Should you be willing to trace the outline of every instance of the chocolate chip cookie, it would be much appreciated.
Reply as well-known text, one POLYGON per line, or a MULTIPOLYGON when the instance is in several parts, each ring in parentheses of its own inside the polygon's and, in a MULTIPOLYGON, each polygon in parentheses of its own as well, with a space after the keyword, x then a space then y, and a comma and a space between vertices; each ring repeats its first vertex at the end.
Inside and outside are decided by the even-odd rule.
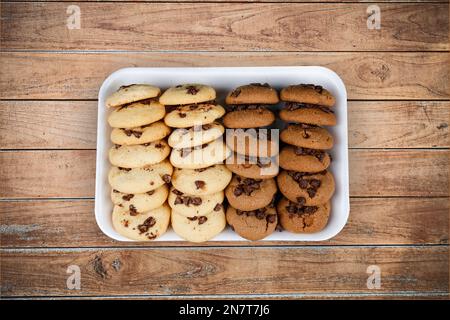
POLYGON ((277 190, 276 184, 274 179, 266 179, 264 180, 247 178, 235 175, 225 190, 225 194, 230 205, 237 209, 244 211, 249 211, 268 206, 273 200, 277 190))
POLYGON ((331 173, 327 171, 323 171, 318 173, 308 173, 282 170, 277 177, 277 183, 281 193, 288 199, 301 205, 311 206, 323 204, 331 199, 335 189, 335 184, 334 179, 331 173))
POLYGON ((277 210, 280 223, 283 228, 284 229, 290 232, 297 233, 312 233, 320 231, 326 226, 328 221, 331 207, 330 202, 326 202, 323 204, 312 206, 299 205, 298 203, 292 202, 285 198, 284 198, 277 204, 277 210))
POLYGON ((246 239, 255 241, 262 239, 273 233, 277 225, 277 221, 278 221, 276 209, 272 206, 262 208, 251 211, 241 211, 229 206, 226 213, 226 219, 228 223, 237 234, 246 239))

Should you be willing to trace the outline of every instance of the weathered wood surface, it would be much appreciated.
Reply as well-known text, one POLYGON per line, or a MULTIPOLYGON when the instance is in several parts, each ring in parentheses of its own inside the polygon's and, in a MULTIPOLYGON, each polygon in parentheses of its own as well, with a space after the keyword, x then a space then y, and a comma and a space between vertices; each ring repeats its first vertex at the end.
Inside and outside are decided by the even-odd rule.
MULTIPOLYGON (((348 105, 349 148, 440 148, 449 147, 450 102, 428 101, 350 101, 348 105)), ((97 101, 0 101, 0 149, 96 149, 97 110, 97 101)))
POLYGON ((253 247, 241 248, 199 248, 187 250, 183 248, 164 248, 96 249, 37 249, 1 250, 1 289, 3 296, 64 296, 119 295, 131 291, 134 295, 147 294, 167 295, 208 294, 225 294, 310 293, 326 291, 330 293, 350 292, 361 293, 372 292, 367 287, 367 266, 376 265, 381 269, 381 287, 377 292, 387 294, 400 291, 437 293, 448 291, 448 248, 440 246, 425 247, 341 247, 257 248, 253 247), (67 267, 75 264, 81 268, 81 290, 70 290, 66 289, 67 267))
MULTIPOLYGON (((271 245, 360 245, 437 244, 448 244, 448 235, 449 225, 448 221, 449 203, 448 198, 351 198, 350 217, 344 229, 335 237, 328 241, 320 242, 272 242, 268 241, 254 242, 212 242, 204 246, 219 245, 260 245, 264 246, 271 245)), ((1 202, 2 212, 0 219, 0 241, 3 247, 87 247, 150 246, 193 246, 186 242, 149 242, 143 243, 117 242, 104 235, 97 226, 94 215, 94 200, 57 200, 43 201, 15 201, 1 202)))
POLYGON ((367 26, 367 4, 327 4, 281 3, 265 4, 227 3, 184 3, 180 4, 160 3, 80 3, 82 27, 78 30, 68 30, 67 25, 66 3, 3 3, 2 7, 1 38, 4 49, 65 50, 152 50, 243 51, 263 50, 278 51, 323 51, 331 48, 335 51, 382 51, 449 50, 448 3, 434 4, 379 4, 382 13, 383 30, 369 30, 367 26), (180 13, 186 18, 180 20, 180 13))
POLYGON ((123 67, 143 67, 244 66, 279 66, 318 65, 330 68, 342 78, 346 86, 349 99, 365 100, 369 99, 382 100, 386 99, 405 100, 414 99, 426 100, 430 99, 437 100, 450 99, 450 58, 447 52, 393 53, 348 52, 304 53, 246 52, 210 53, 206 52, 164 53, 124 53, 120 52, 102 53, 50 53, 4 52, 0 54, 1 62, 0 67, 0 99, 97 99, 99 89, 106 76, 123 67))

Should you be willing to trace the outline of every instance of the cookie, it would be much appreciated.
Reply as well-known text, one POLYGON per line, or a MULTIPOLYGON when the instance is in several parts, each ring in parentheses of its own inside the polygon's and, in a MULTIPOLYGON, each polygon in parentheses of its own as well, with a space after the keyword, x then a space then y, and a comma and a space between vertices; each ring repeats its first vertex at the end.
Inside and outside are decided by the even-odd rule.
POLYGON ((224 125, 228 128, 249 128, 269 126, 275 121, 275 117, 274 113, 270 110, 263 106, 257 105, 237 105, 229 108, 231 111, 226 114, 223 119, 224 125))
POLYGON ((158 121, 153 123, 143 126, 130 129, 118 128, 114 128, 111 133, 111 140, 114 144, 123 145, 130 145, 143 144, 152 142, 163 139, 165 137, 170 134, 171 130, 163 121, 158 121))
POLYGON ((279 113, 279 117, 283 120, 287 122, 296 122, 315 125, 333 126, 336 125, 336 119, 335 115, 332 110, 326 107, 308 104, 293 103, 289 102, 285 106, 279 113))
POLYGON ((171 127, 178 128, 188 128, 190 127, 204 125, 212 123, 217 119, 221 117, 225 114, 225 109, 221 106, 216 104, 210 103, 203 103, 205 104, 192 105, 188 105, 180 106, 171 111, 165 116, 164 120, 167 125, 171 127))
POLYGON ((277 204, 277 210, 281 226, 287 231, 295 233, 312 233, 320 231, 326 226, 328 221, 331 207, 330 202, 314 206, 301 206, 284 198, 277 204))
POLYGON ((333 148, 334 141, 333 136, 324 128, 318 126, 303 124, 291 124, 281 131, 280 136, 280 140, 288 144, 296 146, 305 148, 325 150, 333 148))
POLYGON ((178 149, 173 149, 170 158, 170 160, 173 166, 179 168, 194 169, 198 169, 205 168, 211 166, 215 164, 222 163, 231 153, 230 149, 223 143, 222 139, 218 139, 214 141, 203 145, 190 148, 178 149))
POLYGON ((135 128, 140 126, 144 126, 157 121, 163 119, 166 113, 164 106, 157 101, 151 99, 149 100, 145 100, 121 106, 115 109, 109 114, 108 118, 108 122, 111 127, 116 128, 135 128))
POLYGON ((175 188, 171 188, 168 199, 168 203, 171 208, 178 213, 184 216, 189 217, 199 216, 206 215, 211 212, 220 210, 224 199, 224 192, 222 191, 208 195, 197 196, 193 196, 183 193, 175 188))
POLYGON ((165 105, 175 105, 192 104, 204 102, 213 100, 216 98, 216 94, 215 90, 211 87, 206 85, 198 84, 182 84, 168 89, 163 93, 159 99, 160 102, 165 105))
POLYGON ((173 167, 167 159, 159 163, 146 167, 130 169, 112 166, 107 177, 112 188, 123 193, 130 194, 134 194, 145 193, 154 190, 171 181, 171 176, 173 172, 173 167))
POLYGON ((178 213, 177 211, 172 210, 171 219, 172 227, 176 234, 188 241, 193 242, 204 242, 213 238, 221 232, 226 227, 226 221, 223 207, 221 207, 219 211, 213 211, 204 216, 187 217, 178 213))
POLYGON ((157 97, 160 93, 160 89, 156 87, 150 85, 142 84, 131 84, 133 85, 122 86, 115 92, 106 99, 106 103, 107 107, 116 107, 131 103, 137 101, 157 97))
POLYGON ((312 206, 319 205, 327 202, 333 195, 335 188, 335 184, 334 179, 331 173, 327 171, 325 171, 318 173, 310 173, 287 171, 282 170, 277 177, 277 181, 280 192, 288 199, 301 205, 312 206))
POLYGON ((165 159, 170 153, 170 148, 164 140, 159 140, 154 142, 138 145, 124 146, 116 145, 111 148, 109 152, 109 159, 112 164, 119 167, 128 168, 134 168, 146 166, 158 163, 165 159))
POLYGON ((149 211, 142 213, 136 213, 125 208, 117 206, 114 206, 112 217, 113 226, 118 233, 130 239, 141 241, 146 241, 153 240, 165 233, 170 223, 170 207, 165 203, 164 205, 149 211))
POLYGON ((273 157, 277 155, 279 151, 279 145, 277 139, 270 136, 271 130, 261 129, 257 130, 253 129, 244 130, 240 129, 226 131, 226 142, 232 151, 238 154, 253 157, 258 157, 262 158, 269 157, 273 157))
POLYGON ((114 205, 125 208, 128 208, 129 211, 141 213, 146 212, 159 207, 163 205, 167 198, 169 193, 168 186, 163 184, 162 186, 154 190, 145 193, 133 194, 126 194, 112 188, 111 195, 111 199, 114 205))
POLYGON ((233 154, 232 156, 226 159, 226 165, 229 170, 234 173, 238 175, 246 178, 257 179, 267 179, 274 178, 278 174, 279 170, 278 164, 275 158, 262 158, 250 157, 242 156, 237 154, 233 154))
POLYGON ((225 188, 229 183, 232 177, 231 173, 223 164, 218 164, 213 166, 202 169, 183 169, 175 168, 172 177, 172 185, 178 190, 184 193, 192 195, 207 195, 215 193, 225 189, 225 188))
POLYGON ((268 206, 272 201, 277 191, 277 187, 274 179, 258 180, 256 179, 246 178, 235 175, 225 190, 225 194, 230 205, 237 209, 244 211, 251 211, 268 206))
POLYGON ((278 94, 276 90, 267 83, 262 84, 258 83, 252 83, 252 84, 240 86, 229 93, 226 98, 226 103, 231 105, 236 104, 275 104, 279 102, 278 94))
POLYGON ((226 219, 228 223, 237 234, 246 239, 254 241, 262 239, 273 233, 277 225, 277 213, 274 207, 266 207, 252 211, 241 211, 229 206, 226 213, 226 219))
POLYGON ((197 146, 205 144, 213 141, 219 138, 223 135, 224 131, 224 127, 220 124, 216 122, 199 126, 195 126, 190 128, 182 128, 174 130, 168 139, 168 144, 173 148, 177 149, 188 148, 197 146))
POLYGON ((289 170, 301 172, 319 172, 327 169, 331 162, 331 159, 328 153, 322 150, 309 149, 300 147, 288 146, 282 147, 279 157, 279 163, 280 167, 286 170, 289 170))
POLYGON ((335 98, 329 91, 325 89, 321 86, 310 84, 299 84, 289 86, 281 90, 280 96, 283 101, 287 101, 303 103, 320 105, 330 107, 334 106, 335 102, 335 98))

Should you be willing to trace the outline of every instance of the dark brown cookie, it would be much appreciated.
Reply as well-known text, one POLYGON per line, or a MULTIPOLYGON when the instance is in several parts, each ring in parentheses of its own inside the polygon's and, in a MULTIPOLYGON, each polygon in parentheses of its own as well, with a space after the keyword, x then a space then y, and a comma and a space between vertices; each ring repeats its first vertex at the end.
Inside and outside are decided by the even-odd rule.
MULTIPOLYGON (((258 130, 251 129, 247 130, 238 129, 233 132, 227 132, 226 138, 226 142, 230 149, 234 152, 245 156, 265 158, 266 157, 273 157, 277 155, 279 151, 279 145, 277 139, 271 139, 270 135, 265 136, 261 135, 258 130)), ((270 132, 269 130, 266 132, 270 132)))
POLYGON ((271 125, 275 121, 275 117, 274 113, 270 110, 263 106, 257 105, 252 105, 247 108, 233 108, 237 110, 228 112, 224 117, 223 120, 225 127, 230 128, 246 128, 263 127, 271 125), (251 121, 248 120, 251 119, 251 121))
POLYGON ((226 103, 231 105, 236 104, 275 104, 279 102, 278 94, 276 90, 266 83, 264 84, 255 83, 247 85, 241 86, 235 89, 228 94, 226 98, 226 103))
POLYGON ((335 98, 329 91, 325 89, 321 86, 310 84, 299 84, 297 85, 292 85, 285 88, 281 90, 280 96, 283 101, 288 101, 304 103, 315 104, 330 107, 334 106, 335 102, 335 98))
POLYGON ((232 227, 234 231, 242 237, 249 240, 253 240, 253 241, 262 239, 273 233, 277 225, 277 213, 275 207, 266 207, 252 211, 241 211, 229 206, 226 213, 226 217, 228 224, 232 227))
POLYGON ((268 179, 273 178, 277 175, 279 171, 278 166, 276 159, 272 158, 254 158, 242 156, 235 154, 226 160, 226 165, 229 170, 238 175, 246 178, 259 179, 268 179))
POLYGON ((281 119, 287 122, 295 122, 316 125, 332 126, 336 125, 336 117, 332 110, 326 107, 308 104, 294 103, 288 102, 285 106, 280 112, 279 115, 281 119))
POLYGON ((260 180, 242 177, 235 175, 225 190, 225 194, 230 205, 237 209, 244 211, 249 211, 258 209, 267 206, 272 202, 273 198, 277 191, 275 180, 273 179, 260 180))
POLYGON ((279 157, 279 161, 280 165, 283 169, 288 170, 303 172, 319 172, 327 169, 331 162, 330 155, 329 157, 328 153, 322 150, 309 149, 300 147, 288 146, 282 147, 279 157))
POLYGON ((331 207, 330 202, 315 206, 303 206, 296 203, 292 202, 285 198, 282 198, 277 206, 277 210, 281 226, 287 231, 295 233, 312 233, 320 231, 326 226, 328 221, 331 207))
POLYGON ((296 202, 302 205, 311 206, 319 205, 328 202, 333 195, 335 188, 335 184, 334 179, 331 173, 327 171, 325 171, 318 173, 311 173, 288 171, 283 170, 277 177, 278 186, 282 194, 288 199, 293 202, 296 202))
POLYGON ((280 140, 288 144, 296 146, 305 148, 325 150, 333 148, 334 141, 333 136, 324 128, 318 126, 303 124, 291 124, 281 131, 280 136, 280 140))

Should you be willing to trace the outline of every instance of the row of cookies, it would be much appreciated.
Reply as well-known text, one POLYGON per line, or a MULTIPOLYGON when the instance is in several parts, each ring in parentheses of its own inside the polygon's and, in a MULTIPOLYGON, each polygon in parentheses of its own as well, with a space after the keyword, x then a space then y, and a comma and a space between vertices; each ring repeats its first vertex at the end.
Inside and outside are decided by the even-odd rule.
POLYGON ((279 115, 282 120, 288 123, 286 127, 280 134, 280 140, 285 144, 280 151, 279 164, 282 169, 277 178, 278 185, 283 197, 278 203, 277 209, 281 226, 288 231, 296 233, 310 233, 320 231, 327 224, 331 208, 330 201, 335 189, 334 177, 327 169, 331 162, 331 158, 327 151, 333 147, 333 137, 323 126, 332 126, 336 124, 336 118, 332 109, 335 103, 334 97, 324 87, 308 84, 287 86, 280 93, 281 100, 285 102, 284 106, 279 115))
POLYGON ((112 129, 110 138, 114 145, 109 152, 109 159, 112 166, 110 170, 108 179, 111 186, 111 199, 114 205, 112 216, 113 226, 119 233, 128 238, 141 241, 154 239, 166 232, 170 222, 170 209, 166 202, 169 192, 168 184, 174 169, 168 159, 171 150, 165 139, 172 131, 162 120, 166 114, 165 106, 157 100, 161 92, 159 88, 148 85, 131 85, 121 87, 106 100, 106 106, 112 109, 108 118, 108 122, 112 129))
POLYGON ((225 193, 229 204, 226 214, 227 222, 236 233, 249 240, 257 240, 265 238, 275 230, 278 221, 275 206, 275 198, 277 191, 276 183, 274 178, 278 172, 276 157, 278 153, 277 143, 268 127, 277 119, 268 106, 277 104, 279 100, 277 91, 266 84, 250 84, 236 88, 227 95, 226 102, 229 111, 224 118, 224 123, 227 128, 234 129, 231 134, 227 136, 227 143, 233 152, 233 156, 227 160, 227 166, 233 173, 233 177, 225 193))
POLYGON ((193 242, 203 242, 209 240, 221 232, 226 226, 224 207, 222 203, 224 199, 224 189, 229 184, 231 177, 231 172, 223 165, 223 161, 232 153, 223 140, 224 128, 219 120, 225 113, 225 109, 215 102, 217 92, 211 87, 198 84, 185 84, 167 89, 161 96, 159 100, 170 109, 165 118, 165 124, 174 129, 168 140, 169 145, 173 148, 170 157, 170 161, 174 167, 174 172, 172 178, 172 186, 169 194, 168 203, 171 208, 171 220, 173 231, 184 239, 193 242))

